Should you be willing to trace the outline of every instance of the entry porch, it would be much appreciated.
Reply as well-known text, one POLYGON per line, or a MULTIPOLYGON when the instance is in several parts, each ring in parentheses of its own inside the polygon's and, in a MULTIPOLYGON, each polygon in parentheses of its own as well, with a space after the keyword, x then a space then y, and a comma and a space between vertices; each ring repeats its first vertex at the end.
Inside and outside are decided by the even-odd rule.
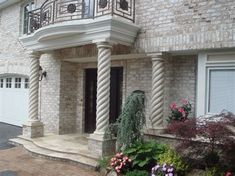
POLYGON ((87 140, 88 135, 82 134, 84 135, 76 134, 59 135, 51 134, 47 134, 43 136, 45 137, 33 138, 28 138, 22 135, 15 139, 10 139, 11 144, 23 146, 26 150, 32 153, 33 155, 47 158, 55 160, 68 161, 68 162, 80 164, 84 166, 84 167, 88 167, 92 169, 97 169, 98 165, 97 161, 99 157, 97 156, 92 155, 91 151, 89 151, 88 146, 88 138, 87 140))

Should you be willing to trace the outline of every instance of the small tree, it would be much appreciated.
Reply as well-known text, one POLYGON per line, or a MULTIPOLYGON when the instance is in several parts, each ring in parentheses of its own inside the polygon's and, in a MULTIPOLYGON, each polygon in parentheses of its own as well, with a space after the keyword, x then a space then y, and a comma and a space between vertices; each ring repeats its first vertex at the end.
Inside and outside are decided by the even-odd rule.
POLYGON ((180 143, 177 147, 177 149, 183 151, 187 149, 195 156, 203 155, 206 167, 212 167, 218 164, 220 157, 226 161, 225 165, 230 163, 234 163, 235 159, 235 141, 232 137, 233 133, 228 127, 228 125, 235 127, 235 116, 230 113, 225 114, 223 113, 214 117, 223 117, 216 121, 203 120, 205 121, 198 123, 196 118, 189 119, 183 122, 174 122, 169 124, 167 128, 166 132, 173 134, 181 138, 180 143), (197 139, 200 138, 199 142, 197 139))
POLYGON ((141 131, 145 123, 144 107, 145 109, 144 102, 145 96, 143 91, 137 90, 136 90, 127 98, 126 103, 125 103, 121 114, 119 118, 120 123, 118 125, 117 137, 117 141, 118 145, 124 149, 125 148, 130 146, 135 142, 140 141, 142 137, 141 135, 141 131))

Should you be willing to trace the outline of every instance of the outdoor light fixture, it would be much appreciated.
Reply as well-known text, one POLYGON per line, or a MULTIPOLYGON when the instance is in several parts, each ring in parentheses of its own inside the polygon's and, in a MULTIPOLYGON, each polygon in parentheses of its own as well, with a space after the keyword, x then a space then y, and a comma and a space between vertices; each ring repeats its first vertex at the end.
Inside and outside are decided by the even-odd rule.
POLYGON ((47 72, 45 70, 44 72, 41 66, 39 66, 39 81, 42 81, 43 77, 46 77, 47 76, 47 72))

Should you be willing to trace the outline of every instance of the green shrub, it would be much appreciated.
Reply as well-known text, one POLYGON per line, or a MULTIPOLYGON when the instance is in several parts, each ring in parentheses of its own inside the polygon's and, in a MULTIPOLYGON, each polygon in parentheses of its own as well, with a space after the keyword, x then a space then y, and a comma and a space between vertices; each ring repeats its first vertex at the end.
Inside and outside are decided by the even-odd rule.
POLYGON ((166 148, 166 146, 162 144, 154 142, 155 141, 150 141, 148 142, 142 143, 144 142, 138 142, 134 144, 123 152, 132 159, 133 168, 138 169, 144 169, 149 170, 155 165, 157 160, 159 159, 159 155, 164 153, 166 148))
POLYGON ((204 176, 224 176, 224 173, 220 170, 221 169, 217 167, 213 167, 211 168, 207 168, 205 172, 204 176))
POLYGON ((158 163, 161 164, 166 164, 164 163, 171 165, 169 164, 173 164, 174 168, 175 168, 177 173, 180 175, 185 175, 186 171, 189 169, 189 165, 184 162, 184 161, 180 155, 174 150, 168 147, 164 153, 159 156, 159 158, 158 163))
POLYGON ((149 175, 147 171, 137 170, 132 171, 128 172, 125 176, 148 176, 149 175))

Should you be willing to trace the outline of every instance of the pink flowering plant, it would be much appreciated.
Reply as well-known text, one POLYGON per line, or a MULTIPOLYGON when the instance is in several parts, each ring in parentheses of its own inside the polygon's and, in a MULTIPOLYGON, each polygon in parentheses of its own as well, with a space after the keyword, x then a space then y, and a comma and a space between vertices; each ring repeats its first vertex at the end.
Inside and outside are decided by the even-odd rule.
POLYGON ((180 121, 182 122, 188 119, 188 116, 191 112, 192 107, 191 104, 188 100, 182 100, 182 104, 183 105, 179 106, 174 102, 170 104, 170 106, 171 114, 169 116, 167 121, 170 123, 174 121, 180 121))
POLYGON ((170 165, 164 164, 163 165, 157 164, 157 165, 153 167, 151 172, 151 176, 175 176, 175 170, 173 166, 174 165, 170 165))
POLYGON ((122 174, 126 173, 131 166, 131 159, 130 159, 122 153, 118 153, 112 158, 111 159, 110 166, 111 164, 111 166, 117 174, 122 174))

